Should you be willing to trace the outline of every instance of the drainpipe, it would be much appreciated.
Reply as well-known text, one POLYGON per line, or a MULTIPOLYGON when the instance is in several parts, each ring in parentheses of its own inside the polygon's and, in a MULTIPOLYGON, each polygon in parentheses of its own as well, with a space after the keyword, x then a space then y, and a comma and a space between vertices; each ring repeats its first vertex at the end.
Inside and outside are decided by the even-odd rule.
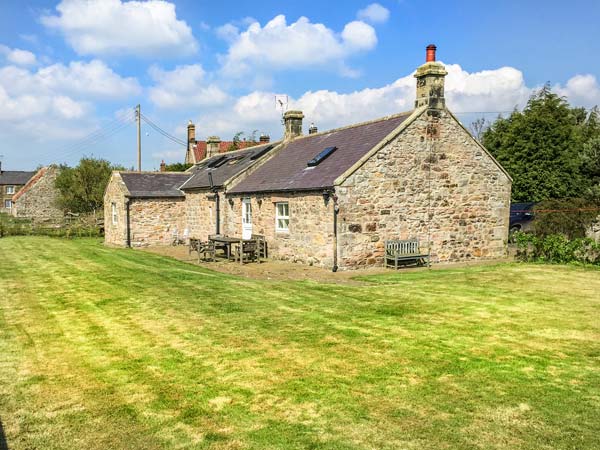
POLYGON ((332 191, 333 207, 333 226, 334 230, 333 249, 333 263, 332 272, 337 272, 338 268, 338 239, 337 220, 339 211, 338 198, 334 191, 332 191))
POLYGON ((126 229, 127 247, 131 249, 131 242, 130 221, 130 199, 127 199, 126 203, 126 229))
POLYGON ((214 190, 216 205, 216 234, 219 235, 220 233, 220 197, 218 192, 216 189, 214 190))

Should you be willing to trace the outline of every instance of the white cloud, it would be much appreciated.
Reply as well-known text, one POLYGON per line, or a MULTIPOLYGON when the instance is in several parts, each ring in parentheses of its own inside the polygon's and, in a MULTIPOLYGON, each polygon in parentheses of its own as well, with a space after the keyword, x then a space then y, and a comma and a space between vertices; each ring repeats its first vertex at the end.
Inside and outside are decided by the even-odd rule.
POLYGON ((378 3, 372 3, 365 8, 358 11, 357 15, 357 19, 372 23, 382 23, 386 22, 389 18, 390 14, 389 10, 378 3))
POLYGON ((36 55, 29 51, 20 49, 12 49, 4 45, 0 45, 0 54, 4 55, 4 56, 9 63, 15 64, 21 66, 28 66, 35 65, 37 62, 36 55))
POLYGON ((63 0, 56 8, 59 15, 45 15, 40 20, 45 26, 60 31, 79 55, 116 55, 155 56, 159 54, 167 56, 183 56, 193 54, 198 51, 198 45, 192 34, 192 30, 185 21, 177 20, 175 4, 162 0, 138 1, 101 0, 63 0))
POLYGON ((596 77, 590 74, 584 75, 577 75, 568 80, 565 86, 555 85, 552 89, 559 95, 567 97, 570 102, 579 106, 583 106, 589 108, 600 104, 600 86, 596 77))
POLYGON ((220 28, 220 35, 231 42, 228 52, 222 59, 224 74, 232 76, 240 76, 252 70, 276 70, 331 66, 340 69, 344 68, 346 59, 356 53, 374 48, 377 42, 375 30, 369 25, 360 21, 355 21, 346 25, 341 34, 336 33, 321 23, 311 23, 307 17, 301 17, 295 22, 288 25, 284 15, 278 15, 263 26, 255 21, 249 25, 245 31, 239 32, 235 26, 225 26, 220 28))
POLYGON ((171 71, 165 71, 157 67, 150 68, 150 75, 156 83, 149 91, 150 99, 154 104, 161 108, 172 109, 186 107, 195 107, 220 105, 225 102, 228 98, 227 94, 217 86, 205 80, 205 70, 199 65, 186 65, 177 67, 171 71))
POLYGON ((73 62, 68 65, 56 64, 33 71, 12 65, 0 67, 0 127, 5 134, 12 132, 27 133, 30 138, 49 139, 79 136, 88 131, 93 118, 92 114, 94 109, 91 100, 121 100, 142 92, 139 83, 133 78, 122 78, 100 61, 95 60, 90 62, 73 62))

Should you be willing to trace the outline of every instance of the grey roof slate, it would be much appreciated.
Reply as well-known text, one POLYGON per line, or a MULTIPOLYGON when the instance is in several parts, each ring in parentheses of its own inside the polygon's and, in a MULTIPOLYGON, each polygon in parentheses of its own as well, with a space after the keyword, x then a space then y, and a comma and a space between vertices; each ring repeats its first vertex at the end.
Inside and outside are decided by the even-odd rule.
POLYGON ((192 176, 181 188, 182 190, 203 189, 207 189, 211 187, 209 175, 212 170, 213 187, 221 188, 227 180, 253 165, 259 159, 251 159, 255 156, 263 156, 258 154, 264 150, 270 149, 268 151, 277 146, 279 142, 274 142, 266 144, 254 146, 246 149, 223 153, 221 153, 213 157, 203 160, 192 169, 192 176), (213 168, 208 167, 222 157, 227 157, 223 164, 213 168))
POLYGON ((228 191, 230 193, 240 193, 317 190, 333 186, 335 180, 358 161, 413 113, 408 112, 402 114, 386 117, 376 121, 369 122, 294 139, 245 179, 228 191), (333 153, 316 166, 308 168, 307 163, 328 147, 338 147, 333 153))
POLYGON ((35 171, 31 172, 27 171, 0 171, 0 185, 25 185, 33 175, 37 174, 35 171))
POLYGON ((184 193, 179 188, 186 180, 190 178, 190 174, 185 172, 177 173, 161 172, 151 173, 121 172, 120 174, 122 179, 130 193, 130 197, 141 198, 149 198, 164 197, 168 198, 177 197, 184 197, 184 193))

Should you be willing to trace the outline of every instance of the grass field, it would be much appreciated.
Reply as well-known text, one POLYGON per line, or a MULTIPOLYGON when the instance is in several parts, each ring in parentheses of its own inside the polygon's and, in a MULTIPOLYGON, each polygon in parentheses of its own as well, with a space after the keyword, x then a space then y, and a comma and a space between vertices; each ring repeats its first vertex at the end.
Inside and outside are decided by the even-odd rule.
POLYGON ((438 449, 600 449, 600 270, 575 267, 513 264, 428 272, 394 273, 368 278, 363 285, 347 286, 300 282, 262 281, 237 278, 147 253, 104 248, 98 240, 66 240, 28 237, 0 239, 0 426, 9 449, 438 449))

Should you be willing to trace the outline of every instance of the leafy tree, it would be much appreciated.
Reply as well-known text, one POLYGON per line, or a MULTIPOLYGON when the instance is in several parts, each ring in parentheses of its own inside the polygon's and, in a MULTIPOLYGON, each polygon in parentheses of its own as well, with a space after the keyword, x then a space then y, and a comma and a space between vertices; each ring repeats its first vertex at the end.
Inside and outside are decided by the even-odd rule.
POLYGON ((55 181, 55 185, 59 192, 58 202, 60 207, 67 211, 75 213, 87 213, 102 208, 104 192, 113 170, 122 170, 122 167, 114 166, 107 160, 83 157, 76 167, 61 166, 61 170, 55 181))
POLYGON ((194 164, 189 164, 178 162, 174 163, 165 165, 165 170, 171 172, 183 172, 189 168, 194 164))
POLYGON ((598 133, 599 126, 596 113, 588 115, 583 108, 571 108, 564 98, 557 96, 547 85, 531 97, 523 112, 514 111, 508 118, 500 118, 488 129, 483 134, 483 143, 513 177, 513 200, 518 201, 538 201, 557 198, 580 197, 584 194, 590 181, 582 171, 582 155, 584 143, 598 133))

